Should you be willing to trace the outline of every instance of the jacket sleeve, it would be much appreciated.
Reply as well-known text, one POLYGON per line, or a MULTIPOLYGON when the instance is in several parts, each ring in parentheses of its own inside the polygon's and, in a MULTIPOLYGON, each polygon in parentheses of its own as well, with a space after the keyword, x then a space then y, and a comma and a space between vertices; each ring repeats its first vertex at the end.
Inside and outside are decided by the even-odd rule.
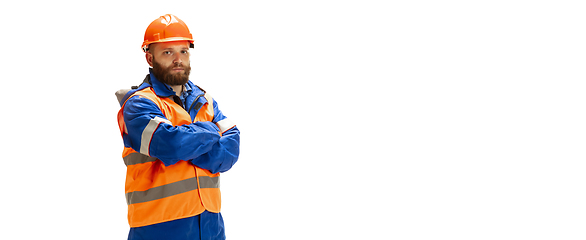
POLYGON ((213 146, 220 141, 219 128, 214 124, 210 122, 198 122, 186 125, 174 126, 165 117, 157 105, 149 99, 138 96, 132 96, 126 103, 124 107, 124 119, 127 129, 127 135, 124 139, 125 145, 132 148, 136 151, 149 156, 158 158, 167 166, 174 164, 181 160, 188 160, 196 158, 209 151, 212 150, 213 146))
POLYGON ((206 169, 213 173, 222 172, 226 172, 237 162, 239 155, 240 131, 229 119, 225 117, 219 109, 217 104, 214 99, 214 117, 213 122, 218 125, 222 132, 222 137, 212 147, 210 151, 192 160, 193 164, 201 168, 206 169))

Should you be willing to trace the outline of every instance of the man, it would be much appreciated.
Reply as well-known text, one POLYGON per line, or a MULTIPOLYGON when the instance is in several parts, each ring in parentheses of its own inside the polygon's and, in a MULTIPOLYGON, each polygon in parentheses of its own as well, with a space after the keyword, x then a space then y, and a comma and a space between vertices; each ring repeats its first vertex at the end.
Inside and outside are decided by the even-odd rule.
POLYGON ((128 220, 131 227, 128 240, 162 239, 170 240, 197 239, 225 239, 223 219, 220 213, 221 203, 219 185, 220 172, 228 171, 238 159, 239 151, 239 131, 235 125, 227 119, 219 109, 216 101, 211 96, 188 79, 191 68, 189 49, 193 47, 194 40, 185 23, 174 15, 167 14, 153 21, 146 30, 142 47, 146 55, 146 59, 151 68, 143 83, 131 90, 121 90, 116 93, 121 106, 118 116, 118 121, 124 144, 123 158, 127 168, 126 185, 125 189, 128 208, 128 220))

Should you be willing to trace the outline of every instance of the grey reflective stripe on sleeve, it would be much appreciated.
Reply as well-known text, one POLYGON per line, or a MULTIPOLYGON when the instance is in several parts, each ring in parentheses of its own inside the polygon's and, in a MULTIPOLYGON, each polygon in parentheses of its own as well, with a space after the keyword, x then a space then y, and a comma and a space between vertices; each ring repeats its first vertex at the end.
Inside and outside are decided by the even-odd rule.
POLYGON ((221 133, 222 132, 223 133, 232 128, 237 125, 235 124, 227 118, 226 118, 222 120, 217 122, 216 124, 219 128, 221 133))
POLYGON ((157 159, 158 158, 151 157, 140 153, 134 152, 130 154, 123 158, 126 166, 132 165, 139 164, 156 161, 157 159))
POLYGON ((201 176, 197 178, 191 178, 176 182, 149 189, 145 191, 137 191, 126 193, 127 205, 146 202, 160 199, 183 193, 195 190, 199 187, 198 186, 197 179, 199 179, 200 188, 219 188, 220 182, 220 177, 215 177, 201 176))
POLYGON ((146 155, 149 155, 149 149, 151 140, 154 133, 157 128, 161 122, 172 124, 169 120, 156 116, 155 118, 151 119, 143 131, 141 137, 141 142, 140 153, 142 153, 146 155))
POLYGON ((214 177, 204 176, 200 176, 199 178, 199 182, 200 188, 219 188, 220 186, 220 177, 214 177))

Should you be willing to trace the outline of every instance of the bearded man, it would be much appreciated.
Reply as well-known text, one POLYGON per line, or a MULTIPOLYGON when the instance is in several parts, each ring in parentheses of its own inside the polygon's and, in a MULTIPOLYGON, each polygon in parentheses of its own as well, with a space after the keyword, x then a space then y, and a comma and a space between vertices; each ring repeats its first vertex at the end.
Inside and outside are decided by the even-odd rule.
POLYGON ((194 41, 185 23, 174 15, 167 14, 153 21, 146 30, 143 44, 146 60, 151 68, 143 83, 131 90, 121 90, 116 93, 121 106, 118 116, 119 127, 124 143, 123 158, 127 168, 126 185, 125 189, 128 208, 128 218, 130 230, 128 239, 135 240, 158 239, 178 240, 197 239, 225 239, 224 223, 220 212, 221 202, 219 185, 220 173, 228 171, 237 161, 239 154, 239 130, 219 109, 216 101, 205 91, 189 81, 190 67, 190 50, 194 41))

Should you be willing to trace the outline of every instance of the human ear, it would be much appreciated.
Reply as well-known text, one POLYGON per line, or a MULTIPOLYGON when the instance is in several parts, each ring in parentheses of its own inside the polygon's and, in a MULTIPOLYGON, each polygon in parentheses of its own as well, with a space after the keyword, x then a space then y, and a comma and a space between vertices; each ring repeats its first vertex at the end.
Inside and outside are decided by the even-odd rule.
POLYGON ((153 67, 153 57, 152 53, 148 52, 146 52, 145 56, 146 60, 150 67, 153 67))

